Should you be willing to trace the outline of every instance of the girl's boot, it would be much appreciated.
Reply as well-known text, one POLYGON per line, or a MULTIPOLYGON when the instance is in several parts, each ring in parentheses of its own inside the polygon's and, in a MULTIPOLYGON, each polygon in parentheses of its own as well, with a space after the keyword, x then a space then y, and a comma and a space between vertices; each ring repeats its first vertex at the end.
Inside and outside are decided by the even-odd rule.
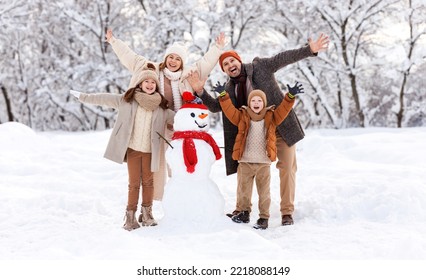
POLYGON ((157 224, 157 223, 153 216, 152 211, 152 205, 150 206, 142 206, 141 211, 141 213, 139 217, 139 222, 141 222, 142 226, 156 226, 157 224))
POLYGON ((131 210, 127 210, 126 213, 125 218, 125 222, 123 226, 124 229, 130 231, 139 228, 140 226, 135 217, 135 211, 131 210))

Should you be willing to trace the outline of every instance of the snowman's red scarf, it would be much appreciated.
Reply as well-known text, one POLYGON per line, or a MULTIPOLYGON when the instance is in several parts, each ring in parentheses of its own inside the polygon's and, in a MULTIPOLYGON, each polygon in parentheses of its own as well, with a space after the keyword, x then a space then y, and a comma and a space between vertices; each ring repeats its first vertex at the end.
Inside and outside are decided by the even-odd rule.
POLYGON ((195 170, 195 165, 197 164, 198 160, 194 142, 193 139, 198 139, 206 141, 212 148, 217 161, 221 158, 221 154, 218 146, 213 137, 209 134, 203 131, 175 131, 172 137, 172 140, 179 139, 183 139, 183 155, 185 164, 187 168, 187 173, 193 173, 195 170))

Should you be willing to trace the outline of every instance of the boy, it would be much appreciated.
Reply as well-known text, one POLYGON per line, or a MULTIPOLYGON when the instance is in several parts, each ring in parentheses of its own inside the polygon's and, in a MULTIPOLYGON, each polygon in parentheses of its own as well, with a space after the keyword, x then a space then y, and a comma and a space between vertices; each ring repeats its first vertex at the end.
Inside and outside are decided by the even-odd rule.
POLYGON ((265 93, 260 90, 252 90, 247 99, 249 106, 242 106, 239 110, 234 106, 227 92, 221 92, 219 99, 222 110, 231 123, 238 127, 238 131, 233 148, 232 159, 239 161, 237 172, 238 187, 237 188, 237 203, 241 208, 241 212, 233 216, 232 220, 237 223, 248 223, 250 220, 251 200, 253 185, 253 180, 256 179, 256 183, 259 199, 258 205, 259 209, 259 218, 254 226, 257 229, 264 229, 268 228, 269 210, 271 200, 270 195, 270 168, 271 162, 275 161, 277 156, 276 139, 276 126, 283 122, 293 107, 295 96, 303 91, 302 85, 297 83, 294 87, 289 87, 289 91, 281 103, 277 107, 273 106, 267 107, 267 99, 265 93))

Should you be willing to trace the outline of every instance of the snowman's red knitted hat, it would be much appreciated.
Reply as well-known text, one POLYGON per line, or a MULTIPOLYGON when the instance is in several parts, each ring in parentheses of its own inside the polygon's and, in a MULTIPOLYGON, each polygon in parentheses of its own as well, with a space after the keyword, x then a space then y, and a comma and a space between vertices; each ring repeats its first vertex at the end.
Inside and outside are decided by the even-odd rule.
POLYGON ((182 96, 184 104, 182 105, 181 109, 190 108, 195 108, 208 110, 208 108, 203 104, 202 103, 201 99, 193 94, 193 93, 186 91, 182 93, 182 96))

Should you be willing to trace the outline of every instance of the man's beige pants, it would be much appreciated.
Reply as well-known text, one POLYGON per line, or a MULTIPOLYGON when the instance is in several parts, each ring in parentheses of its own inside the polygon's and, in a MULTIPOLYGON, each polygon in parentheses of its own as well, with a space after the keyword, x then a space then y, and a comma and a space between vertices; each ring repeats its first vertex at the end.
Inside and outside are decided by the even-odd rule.
POLYGON ((277 135, 277 153, 278 161, 276 166, 279 170, 280 182, 280 196, 281 200, 280 205, 280 209, 281 215, 292 215, 294 211, 295 192, 296 184, 296 174, 297 170, 296 153, 296 145, 289 147, 281 137, 277 135))

